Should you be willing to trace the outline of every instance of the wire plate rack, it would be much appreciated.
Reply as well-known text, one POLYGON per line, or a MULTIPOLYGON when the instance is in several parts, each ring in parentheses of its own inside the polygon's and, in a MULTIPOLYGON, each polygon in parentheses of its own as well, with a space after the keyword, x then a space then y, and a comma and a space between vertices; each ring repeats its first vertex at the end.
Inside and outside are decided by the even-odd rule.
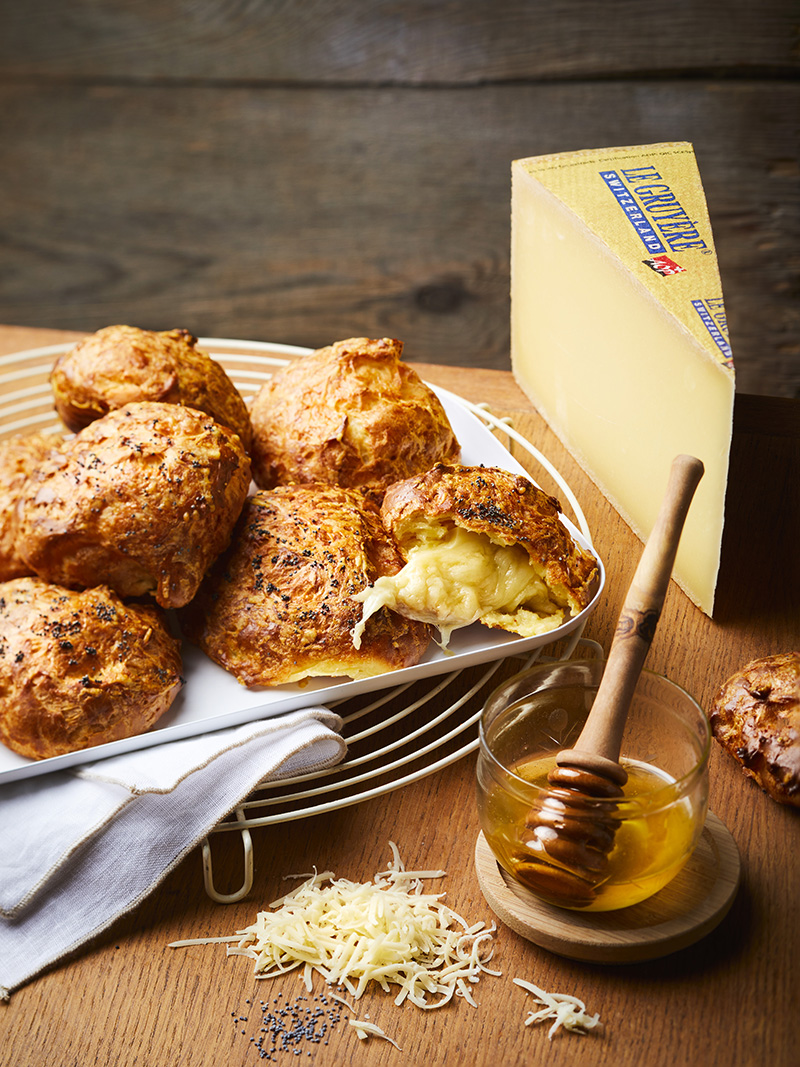
MULTIPOLYGON (((485 698, 502 680, 539 660, 569 659, 579 642, 602 654, 600 647, 581 638, 583 626, 559 644, 432 678, 329 705, 344 719, 342 733, 348 747, 346 760, 329 770, 260 784, 227 818, 219 823, 202 845, 204 885, 209 897, 222 904, 238 901, 250 891, 254 879, 251 829, 305 818, 364 802, 412 784, 474 753, 478 746, 478 721, 485 698), (244 856, 244 875, 240 889, 224 895, 214 885, 211 837, 224 832, 240 833, 244 856)), ((55 358, 73 345, 59 344, 0 357, 0 434, 64 431, 53 409, 49 377, 55 358)), ((199 338, 199 344, 222 364, 244 397, 251 398, 276 370, 309 352, 306 348, 235 339, 199 338)), ((586 519, 569 485, 543 454, 515 430, 509 419, 495 416, 487 407, 462 400, 462 404, 494 432, 519 446, 557 483, 562 501, 568 504, 582 533, 592 542, 586 519)))
POLYGON ((311 817, 373 799, 423 779, 474 753, 478 747, 478 722, 485 699, 503 680, 537 662, 569 659, 577 645, 592 648, 595 656, 602 657, 602 647, 575 632, 555 650, 550 645, 521 657, 511 657, 383 692, 376 698, 364 697, 329 706, 344 719, 342 734, 348 745, 347 759, 329 770, 262 784, 211 833, 239 832, 242 840, 244 873, 241 888, 230 894, 219 893, 214 884, 211 839, 207 837, 202 845, 203 873, 206 893, 218 903, 232 903, 246 896, 253 884, 253 847, 250 829, 311 817))

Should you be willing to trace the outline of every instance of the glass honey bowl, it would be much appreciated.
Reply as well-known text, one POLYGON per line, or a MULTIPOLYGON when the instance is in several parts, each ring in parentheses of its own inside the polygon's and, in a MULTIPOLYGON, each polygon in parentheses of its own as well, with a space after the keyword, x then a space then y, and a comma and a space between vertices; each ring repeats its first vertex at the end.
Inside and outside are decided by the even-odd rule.
POLYGON ((700 838, 707 810, 710 725, 704 712, 688 693, 665 677, 649 671, 642 671, 627 719, 620 760, 628 775, 621 799, 590 801, 585 813, 593 819, 592 802, 598 806, 598 815, 612 827, 610 850, 584 888, 584 870, 578 882, 570 875, 566 880, 571 888, 566 891, 560 863, 541 850, 528 822, 551 787, 546 779, 559 751, 573 746, 584 724, 602 676, 604 664, 602 660, 579 660, 540 664, 507 680, 490 695, 482 711, 477 769, 477 799, 480 824, 489 847, 502 868, 520 885, 551 905, 583 911, 610 911, 634 905, 658 892, 684 867, 700 838))

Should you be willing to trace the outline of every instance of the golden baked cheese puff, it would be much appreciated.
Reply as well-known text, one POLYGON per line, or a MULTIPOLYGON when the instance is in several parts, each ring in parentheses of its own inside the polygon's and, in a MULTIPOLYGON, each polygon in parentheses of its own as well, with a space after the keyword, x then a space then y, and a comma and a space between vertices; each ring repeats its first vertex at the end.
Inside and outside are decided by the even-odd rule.
POLYGON ((197 339, 185 329, 157 332, 124 325, 114 325, 102 329, 84 339, 55 362, 50 378, 56 409, 66 425, 76 432, 96 419, 131 402, 150 401, 178 404, 202 411, 238 434, 249 453, 252 441, 252 429, 248 410, 243 399, 222 366, 197 346, 197 339))
POLYGON ((395 484, 387 490, 381 510, 384 523, 396 540, 406 564, 396 575, 384 577, 357 598, 363 602, 362 618, 353 635, 357 646, 365 622, 383 606, 438 627, 445 647, 453 630, 477 622, 528 637, 551 631, 565 621, 568 613, 576 614, 589 604, 600 578, 596 560, 575 543, 560 519, 560 503, 524 478, 501 469, 440 464, 424 474, 395 484))
POLYGON ((800 808, 800 651, 791 651, 753 660, 737 671, 720 687, 713 700, 709 717, 715 738, 739 764, 744 774, 750 777, 776 802, 800 808))
POLYGON ((200 411, 166 403, 143 402, 128 405, 90 423, 28 479, 20 495, 18 543, 21 556, 40 578, 75 589, 107 584, 124 598, 151 594, 162 607, 178 607, 192 598, 212 561, 226 547, 250 486, 250 463, 239 436, 200 411))
POLYGON ((55 434, 33 433, 9 437, 0 441, 0 581, 33 574, 32 568, 22 559, 17 547, 18 533, 18 503, 22 488, 29 475, 37 471, 45 460, 62 446, 63 438, 55 434))
POLYGON ((398 340, 357 338, 341 341, 289 364, 259 391, 250 411, 254 430, 253 475, 257 485, 264 489, 284 484, 328 484, 357 489, 379 500, 388 484, 429 469, 437 461, 455 461, 461 452, 441 402, 412 367, 401 360, 402 344, 398 340))
POLYGON ((358 619, 359 606, 354 597, 381 576, 398 571, 403 561, 382 524, 377 507, 356 491, 328 486, 286 486, 256 493, 248 499, 228 551, 215 564, 192 603, 179 613, 184 634, 247 687, 292 683, 314 676, 365 678, 418 663, 431 641, 428 627, 387 610, 377 611, 367 624, 359 651, 354 648, 350 634, 358 619))
POLYGON ((180 644, 166 629, 161 611, 154 606, 124 603, 106 586, 76 592, 28 576, 0 584, 0 740, 15 752, 32 759, 47 758, 144 733, 169 709, 182 686, 180 644))

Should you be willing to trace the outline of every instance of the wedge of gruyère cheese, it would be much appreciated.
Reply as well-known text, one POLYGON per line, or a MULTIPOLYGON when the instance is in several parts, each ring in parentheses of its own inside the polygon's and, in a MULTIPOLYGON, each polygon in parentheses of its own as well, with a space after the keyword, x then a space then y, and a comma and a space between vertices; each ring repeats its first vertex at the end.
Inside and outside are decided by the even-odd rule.
POLYGON ((650 534, 673 456, 685 452, 700 457, 706 468, 685 524, 674 570, 676 581, 703 611, 711 615, 719 565, 734 397, 734 375, 718 268, 705 199, 691 144, 666 143, 646 146, 603 149, 521 159, 512 163, 511 326, 512 369, 517 381, 572 454, 642 540, 650 534))

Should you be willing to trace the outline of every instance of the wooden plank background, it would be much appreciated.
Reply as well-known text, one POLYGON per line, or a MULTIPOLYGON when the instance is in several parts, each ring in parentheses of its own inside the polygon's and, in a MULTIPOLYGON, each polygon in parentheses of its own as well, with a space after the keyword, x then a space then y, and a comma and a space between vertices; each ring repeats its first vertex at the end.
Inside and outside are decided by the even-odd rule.
POLYGON ((508 370, 510 162, 520 156, 611 145, 687 139, 695 145, 714 229, 741 392, 800 396, 800 287, 799 0, 683 0, 649 7, 627 0, 459 0, 452 2, 313 0, 241 4, 214 0, 28 0, 24 5, 2 0, 0 36, 0 322, 88 330, 119 321, 157 329, 184 326, 201 335, 253 338, 315 347, 354 334, 399 336, 412 360, 508 370))

